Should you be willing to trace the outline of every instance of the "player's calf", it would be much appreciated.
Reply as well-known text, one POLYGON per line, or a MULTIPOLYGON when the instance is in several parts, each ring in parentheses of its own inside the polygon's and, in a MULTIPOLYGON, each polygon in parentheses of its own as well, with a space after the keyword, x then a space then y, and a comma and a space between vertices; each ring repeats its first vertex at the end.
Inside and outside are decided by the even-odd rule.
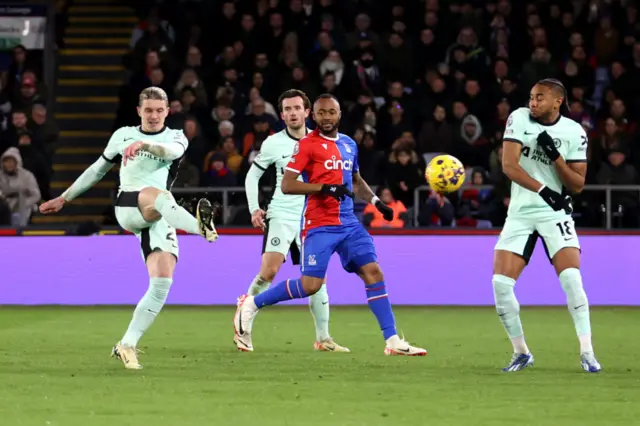
POLYGON ((428 353, 425 349, 412 346, 407 342, 399 337, 397 333, 395 318, 388 296, 384 280, 384 276, 377 262, 368 262, 358 270, 358 275, 364 280, 368 304, 371 310, 378 322, 386 343, 384 351, 385 355, 398 356, 424 356, 428 353))
POLYGON ((587 296, 584 290, 581 273, 579 269, 580 263, 580 252, 578 248, 572 247, 564 247, 557 252, 553 257, 553 263, 558 275, 563 290, 566 296, 568 310, 572 318, 580 346, 581 360, 581 364, 584 370, 588 372, 596 372, 600 371, 601 367, 595 357, 592 342, 589 305, 587 296))

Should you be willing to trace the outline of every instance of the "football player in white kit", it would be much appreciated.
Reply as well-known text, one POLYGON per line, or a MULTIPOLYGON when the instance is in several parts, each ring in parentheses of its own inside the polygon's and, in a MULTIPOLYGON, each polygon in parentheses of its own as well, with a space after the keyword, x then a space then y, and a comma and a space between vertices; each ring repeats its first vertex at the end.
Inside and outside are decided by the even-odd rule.
POLYGON ((512 181, 507 219, 495 248, 493 286, 497 313, 513 345, 514 355, 503 371, 518 371, 533 364, 534 359, 526 343, 519 313, 520 307, 514 292, 515 283, 530 259, 537 240, 541 239, 546 252, 558 275, 579 340, 581 365, 585 372, 598 372, 602 369, 593 352, 588 300, 583 287, 580 269, 580 247, 571 215, 572 211, 571 198, 563 194, 564 187, 573 192, 580 192, 584 186, 587 167, 587 136, 579 123, 561 115, 560 109, 566 104, 566 90, 560 81, 553 79, 540 80, 530 91, 529 107, 516 109, 508 118, 503 141, 503 171, 512 181))
MULTIPOLYGON (((304 195, 284 195, 280 187, 285 168, 291 159, 297 142, 308 133, 305 122, 310 112, 310 101, 304 92, 292 88, 282 93, 278 101, 281 117, 286 125, 285 129, 267 138, 264 142, 246 177, 245 186, 249 209, 252 215, 252 226, 263 229, 264 235, 262 260, 260 270, 248 289, 248 294, 254 296, 267 290, 289 253, 293 264, 300 264, 300 231, 305 199, 304 195), (266 212, 259 208, 259 181, 264 172, 272 165, 276 168, 276 185, 273 196, 266 212)), ((316 330, 315 349, 320 351, 339 352, 349 352, 349 349, 336 343, 329 333, 329 301, 325 282, 319 291, 308 299, 316 330)), ((235 339, 239 350, 246 351, 253 350, 244 346, 235 339)))
POLYGON ((138 113, 141 118, 141 126, 123 127, 113 133, 102 155, 60 196, 41 205, 39 210, 44 214, 57 213, 67 203, 84 193, 100 180, 121 158, 120 187, 116 202, 115 213, 119 224, 125 229, 135 234, 140 241, 142 255, 150 277, 148 290, 138 304, 125 335, 113 348, 112 355, 123 362, 126 369, 141 369, 138 359, 136 346, 141 337, 154 321, 164 304, 173 281, 173 275, 179 254, 176 229, 181 229, 191 234, 199 234, 211 243, 219 237, 213 223, 214 212, 210 202, 202 198, 198 204, 196 218, 178 204, 169 190, 176 176, 179 163, 186 151, 188 142, 182 131, 169 129, 164 125, 169 109, 167 94, 161 89, 154 86, 142 91, 139 97, 138 113))

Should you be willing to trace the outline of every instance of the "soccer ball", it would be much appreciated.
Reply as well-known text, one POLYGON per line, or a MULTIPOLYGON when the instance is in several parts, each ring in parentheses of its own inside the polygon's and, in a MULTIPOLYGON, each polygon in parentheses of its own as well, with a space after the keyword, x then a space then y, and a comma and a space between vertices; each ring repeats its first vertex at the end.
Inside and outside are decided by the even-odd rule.
POLYGON ((439 193, 450 193, 458 190, 464 182, 465 178, 465 170, 463 164, 456 158, 450 155, 440 155, 433 158, 429 163, 425 172, 425 177, 430 187, 435 191, 439 193))

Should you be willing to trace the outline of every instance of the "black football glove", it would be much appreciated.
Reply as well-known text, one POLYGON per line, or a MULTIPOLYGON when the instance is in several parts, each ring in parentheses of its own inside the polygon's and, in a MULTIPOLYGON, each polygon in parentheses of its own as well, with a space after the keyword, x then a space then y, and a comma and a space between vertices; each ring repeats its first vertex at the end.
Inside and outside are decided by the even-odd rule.
POLYGON ((537 136, 538 146, 543 150, 549 159, 554 162, 561 156, 557 148, 556 148, 554 140, 551 137, 545 130, 537 136))
POLYGON ((337 184, 323 184, 322 188, 320 192, 325 195, 332 197, 340 201, 344 201, 346 197, 354 198, 353 192, 348 189, 346 184, 339 185, 337 184))
POLYGON ((383 218, 387 221, 391 221, 394 217, 394 213, 393 209, 380 200, 378 199, 375 203, 374 205, 381 214, 382 212, 383 218))
POLYGON ((573 212, 572 201, 571 197, 567 196, 563 197, 560 193, 556 192, 549 188, 544 185, 538 193, 547 204, 555 211, 564 210, 566 214, 570 214, 573 212))

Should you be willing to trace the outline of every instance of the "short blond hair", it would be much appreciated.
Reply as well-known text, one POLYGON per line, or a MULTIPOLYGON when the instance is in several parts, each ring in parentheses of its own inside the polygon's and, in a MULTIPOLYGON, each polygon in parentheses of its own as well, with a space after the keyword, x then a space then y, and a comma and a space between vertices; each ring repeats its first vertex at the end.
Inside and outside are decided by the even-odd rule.
POLYGON ((164 100, 168 106, 169 100, 168 102, 168 97, 165 91, 161 88, 152 86, 145 89, 140 93, 139 98, 139 106, 142 106, 143 101, 148 100, 164 100))

